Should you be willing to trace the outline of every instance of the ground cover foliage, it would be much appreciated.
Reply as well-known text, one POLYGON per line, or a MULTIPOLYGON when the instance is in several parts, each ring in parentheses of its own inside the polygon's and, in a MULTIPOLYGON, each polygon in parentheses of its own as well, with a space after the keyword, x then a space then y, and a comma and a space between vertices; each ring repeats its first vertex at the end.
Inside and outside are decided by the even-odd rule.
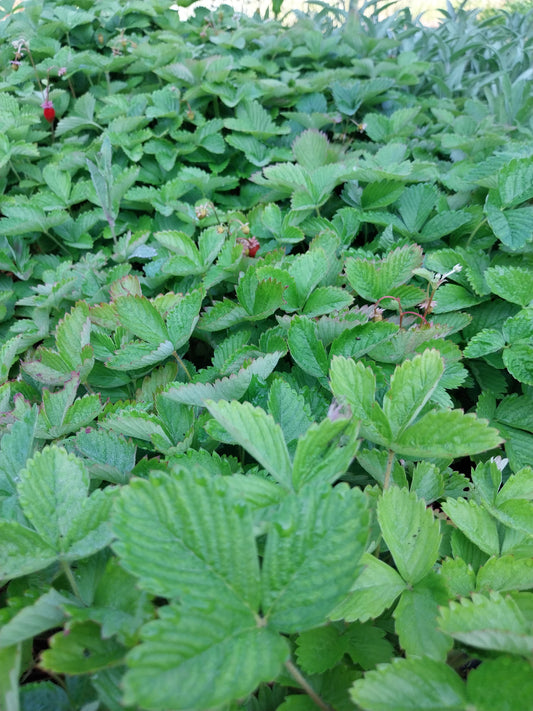
POLYGON ((17 13, 3 2, 0 87, 0 396, 2 436, 0 442, 0 708, 19 710, 219 709, 257 711, 452 709, 524 711, 533 708, 533 206, 532 16, 506 13, 485 18, 448 8, 439 28, 423 28, 407 11, 382 19, 319 4, 315 15, 298 14, 295 24, 200 10, 185 24, 167 1, 28 2, 17 13))

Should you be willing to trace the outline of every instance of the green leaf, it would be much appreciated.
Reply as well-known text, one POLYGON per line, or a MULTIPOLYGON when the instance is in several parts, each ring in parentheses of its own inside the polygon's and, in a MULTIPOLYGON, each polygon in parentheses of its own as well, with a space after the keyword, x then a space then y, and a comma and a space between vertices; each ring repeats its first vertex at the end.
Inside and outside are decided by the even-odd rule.
POLYGON ((380 261, 372 261, 350 258, 346 262, 345 272, 349 282, 353 289, 365 299, 374 302, 378 299, 389 294, 394 288, 406 283, 413 276, 413 271, 422 265, 422 249, 416 245, 408 245, 391 251, 380 261))
POLYGON ((56 560, 57 555, 54 549, 43 541, 37 533, 14 521, 8 521, 0 520, 0 536, 2 543, 0 550, 0 580, 4 581, 32 573, 47 567, 56 560))
POLYGON ((61 626, 66 617, 66 613, 63 608, 64 604, 71 601, 59 593, 53 588, 39 597, 34 603, 23 608, 8 621, 0 630, 0 648, 4 648, 34 637, 52 628, 61 626))
POLYGON ((493 329, 483 329, 477 333, 471 338, 463 352, 464 357, 469 358, 478 358, 491 353, 501 350, 505 345, 505 341, 500 331, 493 329))
POLYGON ((431 570, 437 559, 441 538, 439 522, 433 516, 431 509, 427 509, 423 501, 417 499, 415 494, 394 486, 384 492, 378 503, 377 514, 383 537, 393 557, 400 574, 405 581, 413 585, 422 580, 431 570))
POLYGON ((174 350, 174 346, 168 339, 163 342, 158 344, 154 342, 147 343, 135 342, 128 344, 117 352, 106 361, 106 365, 111 369, 128 371, 138 369, 161 362, 170 356, 174 350))
POLYGON ((22 651, 21 645, 15 645, 0 650, 0 703, 2 707, 11 711, 19 711, 19 679, 21 671, 22 651))
POLYGON ((333 422, 328 418, 317 424, 312 424, 298 441, 294 457, 292 480, 296 492, 307 484, 326 483, 332 483, 344 474, 347 470, 359 447, 358 435, 359 431, 359 422, 355 420, 340 419, 333 422))
POLYGON ((383 410, 389 422, 393 438, 397 438, 416 418, 435 390, 444 371, 444 364, 442 358, 437 350, 429 349, 424 351, 422 355, 416 356, 411 360, 404 361, 402 365, 396 368, 391 378, 389 391, 385 395, 383 403, 383 410))
POLYGON ((49 446, 35 454, 34 458, 28 461, 26 469, 21 472, 18 487, 21 505, 26 516, 45 541, 58 552, 64 550, 64 540, 73 522, 82 510, 83 503, 87 495, 89 483, 89 476, 82 462, 59 447, 49 446))
POLYGON ((414 233, 419 232, 434 208, 438 199, 438 191, 434 185, 422 184, 408 187, 403 193, 398 201, 398 210, 408 230, 414 233))
POLYGON ((113 525, 118 540, 114 545, 123 567, 138 578, 140 587, 152 593, 171 598, 175 597, 194 602, 200 600, 216 609, 219 599, 244 614, 259 607, 259 569, 250 513, 243 507, 238 505, 224 485, 210 475, 186 471, 171 477, 156 473, 148 480, 135 480, 122 490, 116 507, 113 525), (168 559, 173 561, 172 567, 167 565, 168 559), (141 536, 143 541, 142 548, 138 543, 141 536))
POLYGON ((198 321, 204 294, 202 290, 198 289, 190 292, 181 298, 179 302, 167 315, 167 324, 169 336, 173 346, 177 350, 187 343, 198 321))
POLYGON ((141 631, 141 643, 129 653, 127 660, 130 669, 123 678, 124 704, 163 711, 170 708, 180 711, 210 709, 217 708, 253 692, 259 684, 276 678, 289 654, 287 642, 279 635, 264 627, 259 627, 251 611, 246 608, 236 608, 230 592, 225 590, 207 608, 202 605, 197 593, 198 605, 185 607, 174 605, 159 608, 159 619, 148 623, 141 631))
POLYGON ((472 500, 468 501, 462 498, 449 499, 441 505, 443 510, 464 535, 483 551, 491 555, 499 555, 500 545, 498 531, 496 523, 487 510, 472 500))
POLYGON ((299 393, 286 382, 282 379, 278 379, 273 382, 269 392, 268 407, 270 413, 276 422, 281 426, 285 440, 288 446, 306 432, 313 421, 310 408, 303 395, 299 393))
POLYGON ((282 355, 279 350, 259 357, 253 360, 250 365, 227 377, 216 380, 211 383, 194 382, 177 385, 171 384, 165 391, 165 397, 176 402, 204 407, 206 400, 224 400, 228 401, 241 399, 248 388, 254 375, 258 375, 261 379, 266 379, 274 369, 282 355))
POLYGON ((273 417, 260 408, 253 406, 249 403, 207 401, 205 404, 208 410, 233 438, 239 444, 243 447, 281 484, 286 487, 291 488, 291 462, 281 427, 274 421, 273 417))
POLYGON ((400 644, 408 656, 428 657, 438 661, 445 661, 447 654, 453 645, 453 639, 442 633, 436 626, 436 621, 439 605, 445 605, 448 601, 448 591, 442 579, 436 573, 431 573, 422 580, 412 587, 403 592, 393 614, 396 623, 395 627, 399 638, 400 644))
POLYGON ((346 640, 339 629, 333 626, 327 626, 309 630, 299 635, 296 644, 296 654, 299 665, 306 674, 319 674, 333 667, 340 662, 346 651, 346 640))
POLYGON ((130 331, 137 337, 152 344, 159 344, 169 340, 169 335, 163 319, 147 297, 132 295, 118 297, 114 302, 122 326, 130 331))
POLYGON ((249 316, 255 319, 261 318, 265 318, 273 313, 281 306, 283 298, 283 285, 278 281, 271 279, 263 280, 259 280, 251 268, 242 277, 236 289, 236 292, 239 302, 249 316))
POLYGON ((286 632, 301 632, 325 622, 328 614, 345 596, 357 575, 359 563, 367 540, 369 519, 364 496, 359 490, 338 487, 334 489, 312 489, 308 487, 300 496, 290 495, 282 502, 269 530, 262 567, 263 611, 270 627, 286 632), (325 571, 335 569, 335 577, 328 576, 325 571))
POLYGON ((529 656, 533 653, 533 625, 530 619, 530 613, 524 615, 519 606, 520 596, 530 596, 530 593, 516 593, 514 597, 493 593, 490 598, 475 593, 471 600, 463 599, 459 602, 451 602, 448 608, 441 608, 439 623, 440 629, 462 643, 485 650, 492 650, 529 656))
POLYGON ((344 309, 350 306, 354 298, 344 290, 338 287, 330 286, 315 288, 305 303, 302 313, 309 317, 315 317, 344 309))
POLYGON ((351 690, 351 699, 367 711, 463 711, 466 703, 466 690, 463 681, 447 664, 427 658, 395 659, 392 664, 382 666, 379 670, 368 672, 363 680, 357 680, 351 690))
POLYGON ((533 385, 533 346, 527 343, 514 343, 508 348, 504 349, 503 354, 503 362, 510 373, 519 381, 527 385, 533 385))
POLYGON ((306 317, 297 316, 292 319, 288 334, 288 342, 291 354, 295 362, 307 373, 318 378, 323 378, 328 374, 329 361, 325 347, 318 337, 315 323, 306 317))
POLYGON ((126 649, 114 639, 102 639, 100 627, 92 622, 86 622, 79 624, 74 624, 69 630, 68 636, 63 630, 50 638, 49 648, 41 654, 41 663, 44 669, 63 674, 80 674, 91 673, 114 666, 123 659, 126 649))
POLYGON ((520 250, 530 241, 533 235, 533 228, 532 224, 533 212, 533 208, 529 207, 516 208, 511 210, 502 210, 497 206, 491 203, 488 197, 484 208, 488 223, 496 236, 502 243, 512 250, 520 250))
POLYGON ((362 558, 363 570, 352 587, 348 596, 334 608, 329 617, 334 620, 339 620, 343 619, 349 622, 356 620, 364 621, 378 617, 391 606, 400 593, 406 588, 406 584, 394 569, 379 559, 365 552, 362 558))
POLYGON ((345 330, 333 340, 330 351, 330 356, 335 356, 339 355, 348 358, 360 358, 375 346, 388 340, 392 335, 398 331, 398 325, 385 321, 380 322, 368 322, 345 330))
POLYGON ((27 460, 31 455, 33 451, 36 425, 37 421, 37 408, 34 406, 25 412, 21 418, 16 420, 4 433, 0 442, 0 497, 8 495, 14 495, 16 491, 16 482, 20 471, 25 465, 27 460))
POLYGON ((499 558, 494 557, 488 560, 478 571, 476 583, 476 588, 477 592, 524 590, 533 589, 533 558, 516 558, 510 554, 499 558))
POLYGON ((533 698, 533 680, 530 663, 526 660, 499 655, 496 659, 487 659, 477 668, 470 671, 467 678, 467 691, 469 704, 473 705, 477 711, 492 711, 496 708, 500 711, 516 711, 521 708, 528 709, 533 698))
POLYGON ((411 425, 390 445, 393 450, 403 455, 418 458, 432 457, 455 458, 475 454, 498 447, 503 441, 496 429, 488 426, 487 422, 478 418, 473 414, 464 414, 462 410, 429 412, 424 415, 415 423, 411 425))
POLYGON ((85 365, 84 361, 89 360, 90 364, 87 373, 91 369, 93 360, 92 355, 92 348, 85 350, 88 345, 90 348, 90 336, 91 324, 89 316, 89 307, 83 302, 79 302, 58 324, 56 331, 56 344, 59 354, 70 370, 79 370, 85 365))
POLYGON ((484 275, 487 283, 492 292, 509 302, 518 304, 524 307, 529 306, 533 301, 533 274, 530 269, 514 266, 495 266, 486 270, 484 275))
POLYGON ((514 207, 529 200, 533 197, 533 160, 529 157, 527 158, 516 158, 512 160, 506 165, 501 168, 498 175, 498 191, 503 207, 514 207))

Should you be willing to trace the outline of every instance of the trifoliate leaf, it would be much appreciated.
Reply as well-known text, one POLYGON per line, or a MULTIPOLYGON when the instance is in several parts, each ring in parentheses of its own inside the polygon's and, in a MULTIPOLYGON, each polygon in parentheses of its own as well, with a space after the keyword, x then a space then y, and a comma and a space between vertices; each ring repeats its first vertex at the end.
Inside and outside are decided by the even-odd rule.
POLYGON ((202 303, 204 294, 202 290, 196 290, 190 292, 183 297, 176 306, 174 306, 167 316, 167 322, 168 332, 174 349, 180 349, 189 339, 199 318, 199 313, 202 303))
POLYGON ((38 533, 14 521, 2 521, 0 523, 0 535, 2 542, 0 549, 0 580, 4 581, 34 572, 45 568, 56 560, 57 556, 56 550, 42 540, 38 533))

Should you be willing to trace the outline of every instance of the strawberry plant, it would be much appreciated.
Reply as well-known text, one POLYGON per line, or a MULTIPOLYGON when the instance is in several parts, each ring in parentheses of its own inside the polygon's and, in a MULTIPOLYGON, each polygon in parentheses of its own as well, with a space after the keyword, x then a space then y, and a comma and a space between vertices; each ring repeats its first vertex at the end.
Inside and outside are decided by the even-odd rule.
POLYGON ((426 27, 406 9, 384 16, 381 2, 323 4, 284 23, 281 2, 272 3, 272 16, 247 16, 228 6, 198 9, 184 22, 180 2, 26 0, 21 7, 6 1, 0 13, 0 382, 0 708, 87 711, 215 709, 257 711, 523 710, 532 708, 533 476, 533 284, 531 70, 532 14, 508 11, 485 16, 448 6, 438 27, 426 27))

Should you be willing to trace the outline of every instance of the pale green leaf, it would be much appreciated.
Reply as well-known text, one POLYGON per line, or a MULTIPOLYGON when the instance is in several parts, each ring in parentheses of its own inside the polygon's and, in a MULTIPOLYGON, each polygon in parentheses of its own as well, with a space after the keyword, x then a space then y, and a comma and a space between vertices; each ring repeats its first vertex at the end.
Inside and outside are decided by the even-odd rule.
POLYGON ((426 657, 439 661, 446 661, 446 656, 453 644, 453 639, 437 629, 436 622, 439 605, 445 605, 448 601, 448 592, 442 580, 435 573, 429 575, 412 587, 403 592, 393 614, 395 621, 395 628, 399 638, 400 644, 408 656, 426 657))
POLYGON ((135 480, 122 490, 115 511, 114 530, 118 540, 114 546, 124 568, 137 577, 142 588, 159 595, 190 600, 203 600, 206 606, 212 605, 215 610, 220 597, 235 609, 257 610, 259 602, 259 570, 250 514, 244 507, 238 505, 225 486, 210 475, 188 471, 170 476, 155 474, 148 480, 135 480))
POLYGON ((294 457, 292 480, 294 487, 297 491, 307 484, 326 483, 332 483, 344 474, 347 470, 359 447, 358 435, 359 431, 359 424, 358 420, 340 419, 333 421, 327 418, 320 423, 311 425, 298 441, 294 457))
POLYGON ((498 447, 503 441, 496 429, 488 426, 486 420, 479 419, 472 413, 464 414, 462 410, 434 411, 426 413, 418 421, 411 425, 391 444, 391 448, 400 454, 417 458, 434 457, 455 458, 475 454, 498 447))
POLYGON ((529 656, 533 655, 533 623, 520 609, 519 602, 521 595, 531 595, 527 593, 516 593, 514 597, 493 593, 490 598, 476 593, 470 599, 463 599, 459 602, 451 602, 448 608, 441 608, 438 624, 441 630, 462 643, 485 650, 492 650, 529 656))
POLYGON ((397 659, 391 664, 383 666, 377 670, 368 672, 363 680, 357 680, 351 690, 352 700, 366 711, 464 711, 466 702, 466 689, 462 680, 446 663, 426 658, 397 659))
POLYGON ((291 444, 307 431, 313 421, 310 407, 303 395, 299 393, 285 381, 280 378, 273 382, 269 392, 268 407, 270 413, 281 427, 287 445, 291 444))
POLYGON ((128 344, 119 350, 107 360, 106 365, 111 369, 128 371, 143 368, 149 365, 153 365, 162 361, 169 357, 174 352, 174 346, 168 339, 160 343, 152 342, 148 343, 134 342, 128 344))
POLYGON ((449 499, 441 505, 443 510, 464 535, 483 551, 491 555, 499 555, 500 545, 498 531, 496 523, 487 510, 472 500, 468 501, 462 498, 449 499))
POLYGON ((263 611, 271 627, 286 632, 302 631, 324 623, 331 610, 345 597, 356 577, 360 560, 367 540, 369 519, 364 497, 358 489, 313 489, 309 487, 302 496, 288 496, 281 504, 269 530, 262 567, 263 611), (335 570, 335 576, 327 575, 329 570, 335 570))
POLYGON ((531 269, 515 266, 495 266, 486 270, 484 275, 487 283, 491 291, 507 301, 526 307, 533 302, 533 274, 531 269))
POLYGON ((60 355, 70 370, 79 370, 82 365, 82 359, 81 355, 84 347, 90 345, 90 336, 91 324, 89 316, 89 306, 84 302, 79 302, 63 319, 59 321, 56 331, 56 346, 60 355))
POLYGON ((514 343, 508 348, 504 349, 503 354, 503 362, 510 373, 519 381, 527 385, 533 385, 533 346, 528 343, 514 343))
POLYGON ((362 558, 363 570, 352 587, 348 596, 334 608, 329 617, 334 620, 344 619, 348 622, 356 620, 364 621, 378 617, 391 606, 400 593, 406 588, 406 584, 394 569, 379 559, 365 552, 362 558))
POLYGON ((0 705, 7 710, 12 711, 19 711, 20 707, 19 702, 19 680, 21 672, 22 650, 22 645, 15 645, 0 650, 0 705))
POLYGON ((185 711, 217 708, 253 692, 260 683, 272 680, 279 674, 283 663, 289 655, 288 645, 285 639, 265 627, 259 627, 251 611, 244 608, 236 608, 233 598, 223 591, 207 608, 201 605, 184 607, 175 605, 159 608, 159 619, 148 623, 141 631, 141 643, 129 653, 127 660, 130 669, 123 678, 125 704, 162 711, 170 708, 185 711))
POLYGON ((398 570, 403 579, 412 585, 416 584, 429 573, 436 561, 441 541, 439 521, 434 518, 431 509, 427 509, 423 501, 419 500, 414 493, 394 486, 384 492, 378 503, 377 514, 383 537, 393 557, 398 570))
POLYGON ((18 487, 21 505, 26 516, 44 540, 58 552, 64 549, 64 540, 74 520, 81 511, 89 487, 89 477, 85 467, 79 459, 56 446, 49 446, 35 454, 33 459, 28 461, 26 469, 21 472, 18 487))
POLYGON ((0 630, 0 649, 34 637, 52 628, 60 626, 67 617, 62 605, 72 601, 61 594, 52 588, 39 597, 34 603, 23 608, 12 617, 0 630))
POLYGON ((390 425, 393 438, 397 438, 416 418, 435 390, 444 371, 444 364, 439 352, 433 349, 427 349, 422 354, 404 362, 393 373, 390 382, 390 387, 384 398, 383 409, 390 425))
POLYGON ((14 521, 0 520, 0 539, 2 543, 0 550, 0 580, 4 581, 32 573, 47 567, 56 560, 57 555, 55 549, 50 546, 34 531, 29 529, 14 521))
POLYGON ((146 297, 133 295, 127 295, 115 299, 114 303, 122 326, 132 332, 136 337, 153 344, 159 344, 169 340, 169 335, 163 319, 153 305, 146 297))
POLYGON ((291 462, 281 427, 275 422, 273 417, 260 408, 253 406, 249 403, 206 401, 205 406, 221 426, 266 469, 277 481, 286 487, 291 487, 291 462))
POLYGON ((167 315, 167 325, 170 338, 175 349, 181 348, 189 339, 199 318, 199 314, 204 295, 202 290, 194 290, 182 297, 179 302, 167 315))
POLYGON ((478 592, 524 590, 533 589, 533 558, 516 558, 510 554, 499 558, 495 557, 488 560, 478 571, 476 583, 476 589, 478 592))
POLYGON ((116 665, 122 661, 127 650, 113 638, 109 639, 102 639, 100 626, 92 622, 85 622, 71 625, 68 636, 62 630, 49 639, 49 648, 44 651, 41 656, 41 664, 43 668, 57 673, 74 675, 95 672, 116 665))
POLYGON ((505 341, 500 331, 493 329, 482 329, 471 338, 463 352, 464 357, 469 358, 478 358, 502 349, 505 345, 505 341))
POLYGON ((323 343, 318 338, 315 322, 306 317, 297 316, 292 319, 288 334, 288 342, 292 358, 305 372, 318 378, 324 377, 328 374, 329 361, 327 353, 323 343))

